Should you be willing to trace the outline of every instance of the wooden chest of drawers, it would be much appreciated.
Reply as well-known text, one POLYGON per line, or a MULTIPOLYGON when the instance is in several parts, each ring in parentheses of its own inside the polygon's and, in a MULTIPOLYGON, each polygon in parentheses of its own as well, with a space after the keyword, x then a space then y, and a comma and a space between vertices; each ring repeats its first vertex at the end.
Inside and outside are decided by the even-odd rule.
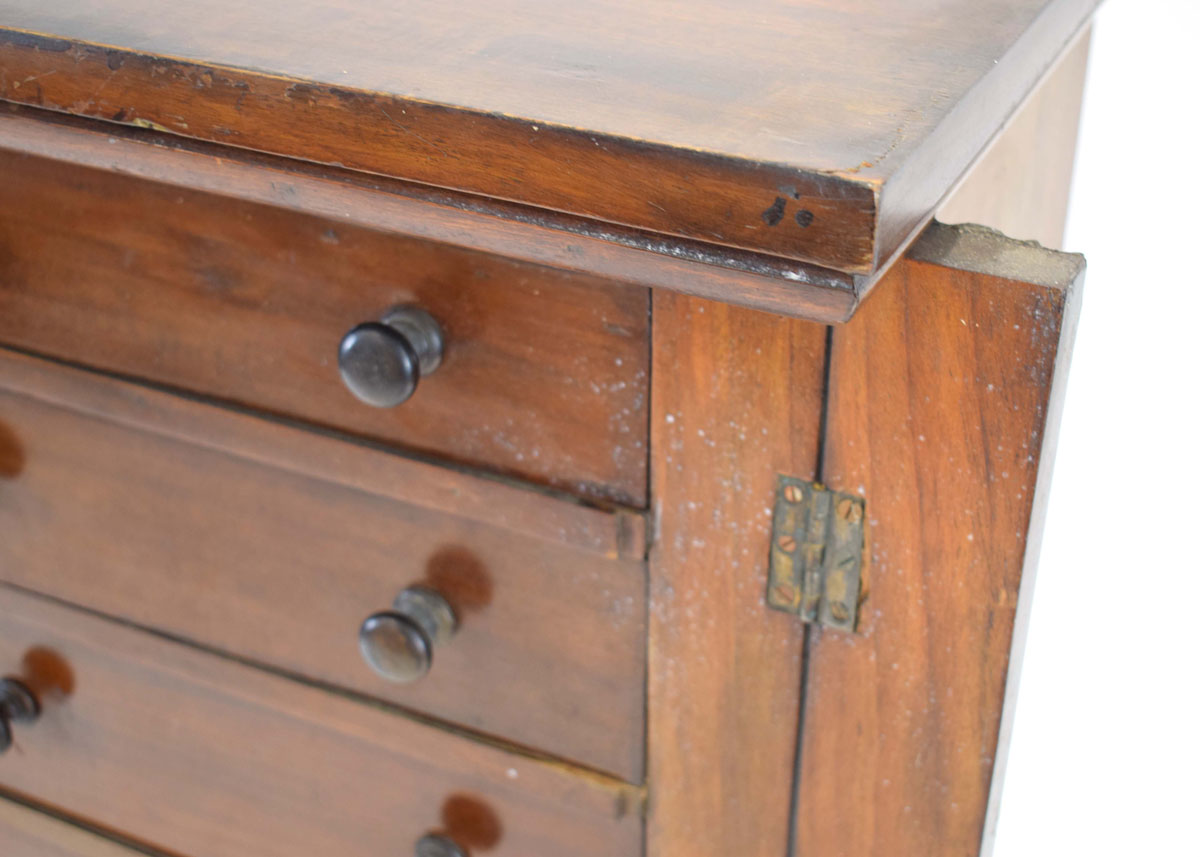
POLYGON ((0 16, 0 668, 0 856, 35 857, 398 855, 425 857, 953 857, 987 851, 1059 406, 1082 279, 1083 259, 1016 238, 1059 243, 1092 0, 918 2, 881 12, 868 2, 634 5, 594 0, 579 4, 268 3, 253 9, 225 0, 165 8, 146 0, 10 3, 0 16), (933 222, 987 220, 1017 234, 933 222), (1043 178, 998 186, 1018 169, 1043 178))

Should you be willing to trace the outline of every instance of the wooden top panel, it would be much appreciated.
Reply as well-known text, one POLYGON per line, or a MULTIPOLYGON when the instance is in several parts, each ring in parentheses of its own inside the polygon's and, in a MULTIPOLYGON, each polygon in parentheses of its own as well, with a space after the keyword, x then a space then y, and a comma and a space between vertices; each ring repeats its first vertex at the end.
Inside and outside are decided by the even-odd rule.
POLYGON ((636 3, 631 0, 502 0, 457 4, 424 0, 261 0, 197 0, 183 5, 147 0, 0 0, 0 96, 14 100, 454 188, 672 235, 775 254, 855 273, 872 272, 924 220, 1088 17, 1098 0, 767 0, 636 3))

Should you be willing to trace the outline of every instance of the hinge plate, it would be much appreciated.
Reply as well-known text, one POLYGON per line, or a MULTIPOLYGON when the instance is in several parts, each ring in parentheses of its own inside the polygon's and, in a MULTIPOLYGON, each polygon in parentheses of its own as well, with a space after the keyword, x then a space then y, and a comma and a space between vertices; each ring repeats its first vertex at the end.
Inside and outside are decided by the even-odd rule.
POLYGON ((773 514, 767 604, 774 609, 797 614, 805 621, 847 631, 855 630, 860 596, 863 550, 864 499, 852 495, 828 490, 820 484, 780 475, 777 482, 773 514))

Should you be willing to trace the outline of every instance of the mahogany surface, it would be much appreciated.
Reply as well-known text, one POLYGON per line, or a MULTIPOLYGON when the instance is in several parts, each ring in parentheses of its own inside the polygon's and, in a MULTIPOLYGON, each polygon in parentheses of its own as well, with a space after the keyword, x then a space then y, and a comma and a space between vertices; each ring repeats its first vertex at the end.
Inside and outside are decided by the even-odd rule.
POLYGON ((444 458, 549 485, 589 498, 645 505, 649 298, 646 290, 366 229, 354 225, 17 154, 0 152, 0 339, 13 345, 444 458), (432 313, 447 331, 444 363, 401 407, 376 409, 354 399, 338 378, 337 347, 345 332, 401 303, 414 303, 432 313))
POLYGON ((380 451, 361 449, 315 473, 304 459, 329 457, 343 443, 307 444, 305 433, 0 350, 0 448, 13 464, 0 478, 0 579, 334 687, 345 688, 481 734, 640 782, 644 752, 645 570, 641 559, 610 560, 599 550, 582 550, 568 531, 616 531, 618 517, 533 494, 523 514, 553 522, 540 538, 514 531, 515 492, 503 485, 461 478, 455 487, 462 496, 477 493, 496 512, 466 516, 438 510, 438 489, 408 485, 406 502, 386 495, 386 483, 421 480, 423 469, 380 451), (374 675, 356 648, 359 625, 411 584, 429 585, 445 595, 460 617, 460 631, 437 650, 432 671, 413 685, 392 684, 374 675), (199 441, 180 435, 175 426, 199 422, 199 441), (361 468, 378 470, 385 486, 363 482, 361 468), (262 461, 261 448, 270 447, 274 461, 262 461))
POLYGON ((0 757, 0 843, 5 832, 4 794, 53 818, 8 812, 9 824, 41 847, 101 848, 72 834, 86 827, 173 857, 406 853, 424 832, 463 833, 471 857, 989 857, 1054 448, 1083 275, 1083 259, 978 226, 934 223, 934 212, 1055 244, 1062 238, 1091 13, 1099 0, 663 0, 436 2, 432 0, 194 0, 0 0, 0 401, 0 665, 0 674, 63 661, 80 683, 0 757), (862 498, 862 576, 852 631, 807 624, 766 592, 772 557, 803 545, 808 574, 826 557, 856 558, 771 518, 781 475, 862 498), (336 343, 348 328, 410 299, 430 309, 451 333, 447 363, 395 411, 369 411, 340 387, 336 343), (384 684, 358 659, 357 624, 413 583, 443 589, 463 624, 417 684, 384 684))
POLYGON ((49 803, 65 814, 95 820, 157 850, 186 857, 326 857, 331 854, 410 854, 417 838, 442 829, 476 851, 500 857, 635 857, 641 852, 640 790, 608 779, 468 741, 444 731, 0 585, 0 659, 41 688, 45 708, 39 722, 21 729, 18 752, 6 754, 0 767, 0 790, 49 803))
POLYGON ((805 626, 794 616, 765 609, 765 568, 771 529, 770 505, 779 472, 811 480, 817 472, 822 423, 827 329, 821 325, 670 294, 654 294, 652 440, 657 455, 652 473, 659 536, 651 552, 649 683, 649 854, 697 857, 780 857, 786 852, 803 666, 805 626))
POLYGON ((833 331, 823 477, 831 487, 865 495, 869 558, 857 635, 816 630, 810 635, 797 801, 797 853, 847 857, 953 857, 988 850, 987 820, 997 804, 1007 741, 1007 709, 1013 699, 1083 278, 1083 258, 1004 238, 986 229, 933 225, 851 323, 833 331))
POLYGON ((10 800, 0 798, 0 853, 22 857, 144 857, 144 852, 133 850, 104 837, 10 800))
POLYGON ((625 283, 665 289, 827 322, 847 320, 864 285, 862 277, 775 256, 676 239, 666 243, 648 232, 411 182, 205 142, 135 126, 122 126, 0 101, 0 149, 141 177, 160 183, 311 214, 334 221, 417 238, 625 283))
POLYGON ((985 847, 1005 748, 1005 710, 1012 699, 1060 404, 1078 305, 1082 258, 1007 239, 986 229, 934 224, 852 321, 834 329, 671 295, 656 295, 652 439, 657 450, 652 483, 659 536, 651 551, 649 696, 648 849, 654 857, 810 854, 893 857, 977 854, 985 847), (867 559, 855 634, 806 626, 765 604, 774 477, 780 472, 865 497, 867 559))
POLYGON ((855 0, 838 3, 775 0, 636 3, 626 0, 515 0, 469 3, 291 0, 208 0, 164 5, 153 0, 8 0, 0 6, 0 95, 7 99, 119 122, 153 125, 184 135, 405 178, 716 244, 760 250, 845 271, 869 273, 888 260, 934 209, 1090 15, 1099 0, 855 0))

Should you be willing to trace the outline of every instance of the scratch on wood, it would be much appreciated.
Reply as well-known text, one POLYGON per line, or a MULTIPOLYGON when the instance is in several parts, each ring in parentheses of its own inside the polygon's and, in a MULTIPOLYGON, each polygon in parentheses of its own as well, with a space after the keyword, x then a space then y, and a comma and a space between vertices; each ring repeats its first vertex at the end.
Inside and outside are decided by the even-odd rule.
POLYGON ((147 119, 141 118, 135 118, 129 123, 134 126, 167 133, 172 133, 170 129, 162 125, 147 119))

